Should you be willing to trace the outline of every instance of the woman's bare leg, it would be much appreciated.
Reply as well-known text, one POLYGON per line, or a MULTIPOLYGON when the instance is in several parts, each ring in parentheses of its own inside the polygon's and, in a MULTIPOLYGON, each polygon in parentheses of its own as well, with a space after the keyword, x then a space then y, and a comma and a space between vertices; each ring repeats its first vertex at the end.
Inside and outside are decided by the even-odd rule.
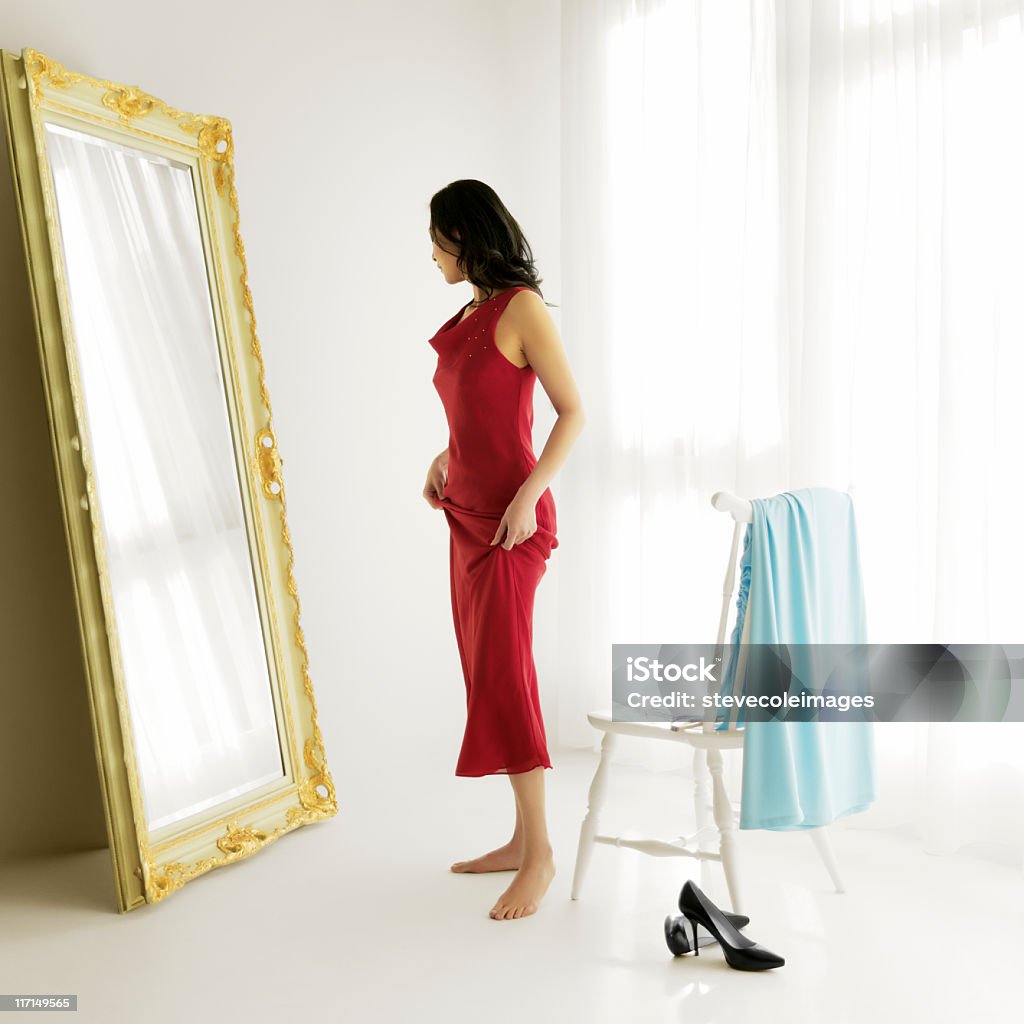
POLYGON ((544 768, 536 767, 530 771, 509 776, 516 797, 517 811, 517 826, 521 835, 521 861, 515 877, 493 906, 489 914, 493 919, 508 920, 528 916, 536 911, 555 874, 553 852, 548 838, 545 809, 544 768))
MULTIPOLYGON (((451 864, 451 871, 458 873, 477 873, 516 870, 520 867, 523 850, 523 837, 522 818, 518 798, 515 794, 514 783, 512 789, 515 800, 516 811, 514 832, 511 839, 506 844, 472 860, 460 861, 451 864)), ((514 777, 509 775, 510 780, 514 777)))

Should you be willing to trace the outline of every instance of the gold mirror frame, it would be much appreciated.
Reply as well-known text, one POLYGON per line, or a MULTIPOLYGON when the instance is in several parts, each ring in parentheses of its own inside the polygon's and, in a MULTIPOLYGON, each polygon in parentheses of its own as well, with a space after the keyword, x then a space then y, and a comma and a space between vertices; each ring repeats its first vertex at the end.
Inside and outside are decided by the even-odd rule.
POLYGON ((11 166, 28 267, 52 446, 74 585, 98 764, 120 912, 159 901, 199 875, 253 854, 290 830, 337 814, 336 792, 327 766, 300 618, 281 468, 239 226, 231 125, 225 118, 181 112, 139 89, 73 72, 33 49, 19 55, 0 50, 2 96, 11 166), (150 835, 145 821, 110 589, 91 453, 84 419, 77 362, 43 127, 44 118, 191 165, 235 454, 284 767, 284 778, 150 835))

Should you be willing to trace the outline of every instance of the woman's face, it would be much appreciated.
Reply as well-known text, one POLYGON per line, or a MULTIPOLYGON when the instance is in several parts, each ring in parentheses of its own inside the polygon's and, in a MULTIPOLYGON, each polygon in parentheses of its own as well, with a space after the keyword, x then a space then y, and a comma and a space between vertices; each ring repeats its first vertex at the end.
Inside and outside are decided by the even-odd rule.
POLYGON ((457 265, 457 257, 459 250, 458 242, 448 239, 439 233, 433 241, 432 257, 442 273, 447 283, 456 283, 466 279, 457 265))

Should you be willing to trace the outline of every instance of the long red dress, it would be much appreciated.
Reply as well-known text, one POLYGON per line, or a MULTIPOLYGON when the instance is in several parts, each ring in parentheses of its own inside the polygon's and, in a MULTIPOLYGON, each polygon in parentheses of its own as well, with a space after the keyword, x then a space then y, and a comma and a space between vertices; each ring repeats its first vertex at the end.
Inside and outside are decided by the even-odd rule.
POLYGON ((467 720, 455 774, 462 777, 521 773, 539 766, 550 768, 532 648, 534 596, 552 550, 558 546, 555 503, 547 488, 536 504, 537 530, 531 537, 507 550, 499 543, 490 545, 508 505, 537 462, 532 445, 534 369, 514 365, 495 347, 495 325, 513 295, 527 286, 517 286, 495 295, 460 322, 468 303, 439 329, 429 342, 439 355, 433 381, 445 410, 450 432, 448 477, 443 505, 450 532, 450 589, 455 633, 466 686, 467 720))

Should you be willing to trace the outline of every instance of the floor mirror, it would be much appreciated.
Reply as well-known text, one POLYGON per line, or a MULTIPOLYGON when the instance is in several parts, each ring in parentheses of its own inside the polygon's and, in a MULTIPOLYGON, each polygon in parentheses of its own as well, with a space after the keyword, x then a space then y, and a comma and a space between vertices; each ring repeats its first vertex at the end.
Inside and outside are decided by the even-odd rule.
POLYGON ((302 631, 282 473, 239 225, 231 124, 223 117, 186 113, 139 89, 76 72, 35 50, 0 54, 3 115, 35 314, 41 373, 73 582, 96 753, 120 911, 159 901, 200 875, 256 853, 287 832, 337 814, 302 631))

